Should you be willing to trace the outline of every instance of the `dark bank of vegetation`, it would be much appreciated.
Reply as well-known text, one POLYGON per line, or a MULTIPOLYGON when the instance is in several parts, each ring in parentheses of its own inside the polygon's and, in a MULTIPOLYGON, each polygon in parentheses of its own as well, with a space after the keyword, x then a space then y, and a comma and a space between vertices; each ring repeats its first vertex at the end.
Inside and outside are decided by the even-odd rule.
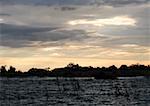
POLYGON ((97 67, 95 68, 91 66, 87 67, 83 67, 76 64, 71 63, 66 66, 67 67, 61 68, 56 68, 52 70, 49 70, 49 68, 45 69, 32 68, 27 71, 28 72, 17 71, 15 67, 11 66, 10 67, 9 69, 6 69, 6 66, 1 66, 0 71, 0 76, 3 77, 29 77, 33 76, 42 77, 92 77, 106 79, 113 79, 119 77, 126 77, 143 76, 150 76, 150 65, 146 66, 144 65, 136 64, 128 66, 126 65, 122 65, 118 68, 114 65, 113 65, 109 67, 97 67))

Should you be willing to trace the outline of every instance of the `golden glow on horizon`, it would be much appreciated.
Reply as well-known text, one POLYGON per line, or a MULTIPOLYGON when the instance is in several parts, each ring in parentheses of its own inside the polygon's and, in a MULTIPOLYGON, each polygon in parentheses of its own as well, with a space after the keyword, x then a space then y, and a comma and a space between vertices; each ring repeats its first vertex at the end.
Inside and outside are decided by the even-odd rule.
POLYGON ((146 61, 126 60, 113 60, 103 59, 87 58, 62 58, 52 57, 48 58, 44 57, 40 57, 36 58, 37 57, 27 58, 12 58, 4 57, 0 59, 0 64, 3 65, 7 65, 7 66, 11 65, 16 67, 18 71, 19 70, 26 71, 31 68, 45 68, 50 67, 51 69, 55 68, 62 67, 66 66, 68 63, 73 62, 82 66, 91 66, 98 67, 116 65, 118 67, 123 64, 125 64, 129 65, 138 63, 148 65, 150 64, 150 62, 145 60, 146 61))
POLYGON ((113 65, 119 66, 123 64, 125 64, 129 65, 138 63, 148 65, 146 64, 150 64, 149 57, 150 48, 148 47, 142 46, 135 44, 125 44, 121 45, 117 48, 110 48, 97 46, 85 44, 79 44, 69 43, 66 45, 58 46, 54 47, 28 48, 20 48, 16 49, 10 48, 5 48, 5 50, 2 46, 1 51, 0 65, 10 65, 15 66, 18 70, 22 70, 25 71, 33 67, 42 68, 50 67, 52 68, 63 67, 67 65, 68 63, 72 62, 77 63, 82 66, 109 66, 115 64, 113 65), (35 51, 33 52, 28 52, 30 51, 35 51), (19 55, 22 54, 24 55, 19 55))

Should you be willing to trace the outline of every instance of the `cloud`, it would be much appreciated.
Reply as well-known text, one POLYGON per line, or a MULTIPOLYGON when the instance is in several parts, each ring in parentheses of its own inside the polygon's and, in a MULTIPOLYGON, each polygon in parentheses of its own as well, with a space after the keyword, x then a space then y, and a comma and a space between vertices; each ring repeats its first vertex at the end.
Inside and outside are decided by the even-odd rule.
POLYGON ((50 31, 58 29, 59 28, 54 27, 56 28, 44 27, 39 27, 31 26, 17 25, 2 23, 0 24, 1 30, 1 34, 11 34, 9 33, 14 34, 21 34, 28 33, 41 32, 50 31))
POLYGON ((58 6, 53 8, 56 10, 67 11, 72 11, 78 9, 74 6, 75 7, 71 6, 58 6))
POLYGON ((85 3, 86 1, 89 2, 89 0, 80 0, 82 1, 78 0, 71 0, 73 1, 67 0, 24 0, 26 1, 22 0, 1 0, 0 2, 2 3, 0 4, 11 5, 21 4, 26 5, 44 5, 48 6, 55 5, 65 5, 63 4, 67 5, 71 5, 72 4, 76 5, 87 4, 85 3))
POLYGON ((56 30, 60 28, 41 27, 25 26, 17 25, 7 24, 1 23, 0 25, 1 29, 0 40, 0 45, 2 46, 17 47, 30 46, 28 45, 32 46, 32 44, 30 43, 41 41, 42 43, 45 42, 64 41, 63 40, 73 41, 76 40, 78 41, 88 37, 85 36, 85 32, 81 30, 56 30))
POLYGON ((0 13, 0 16, 12 16, 10 14, 4 13, 0 13))
POLYGON ((85 19, 73 20, 68 22, 69 25, 92 25, 100 27, 103 26, 108 25, 112 25, 121 26, 121 25, 125 26, 123 25, 128 26, 135 26, 136 22, 137 21, 133 19, 128 16, 116 16, 116 17, 101 19, 89 20, 85 19))
POLYGON ((72 1, 68 0, 1 0, 0 3, 0 4, 5 5, 14 5, 18 4, 25 5, 44 5, 48 6, 55 5, 105 5, 118 6, 122 5, 135 4, 140 4, 149 2, 149 0, 70 0, 72 1))
POLYGON ((4 19, 0 18, 0 23, 3 23, 4 19))
POLYGON ((148 41, 149 37, 147 36, 132 36, 128 37, 124 36, 126 37, 120 36, 119 37, 115 37, 111 39, 105 40, 105 45, 109 46, 110 47, 118 47, 120 45, 127 44, 131 44, 143 46, 148 47, 149 45, 148 41))
POLYGON ((134 4, 138 5, 139 4, 145 4, 149 2, 149 0, 96 0, 96 3, 94 4, 103 5, 108 5, 116 7, 117 6, 122 6, 134 4))

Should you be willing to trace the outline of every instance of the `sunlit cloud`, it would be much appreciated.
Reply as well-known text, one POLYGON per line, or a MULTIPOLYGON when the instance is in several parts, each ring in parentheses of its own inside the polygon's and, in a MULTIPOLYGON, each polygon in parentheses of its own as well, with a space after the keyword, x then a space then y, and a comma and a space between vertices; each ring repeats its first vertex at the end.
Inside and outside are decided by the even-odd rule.
POLYGON ((86 25, 101 26, 110 25, 114 25, 121 26, 119 25, 128 26, 135 26, 136 24, 136 20, 132 18, 131 18, 128 16, 116 16, 116 17, 101 19, 95 19, 91 20, 83 19, 73 20, 68 22, 69 25, 74 25, 72 26, 77 25, 86 25))
POLYGON ((3 23, 4 21, 4 19, 0 18, 0 23, 3 23))
POLYGON ((138 45, 134 44, 125 44, 120 46, 124 47, 138 47, 138 45))
POLYGON ((52 51, 62 49, 59 47, 45 47, 47 48, 42 48, 43 51, 52 51))
POLYGON ((54 53, 50 54, 50 56, 63 56, 61 54, 57 53, 54 53))
MULTIPOLYGON (((144 53, 149 54, 150 52, 150 47, 147 47, 135 44, 125 44, 121 45, 121 46, 124 51, 128 51, 128 52, 132 53, 136 54, 134 53, 140 53, 138 54, 143 53, 144 53)), ((145 54, 143 54, 143 55, 144 55, 145 54)))

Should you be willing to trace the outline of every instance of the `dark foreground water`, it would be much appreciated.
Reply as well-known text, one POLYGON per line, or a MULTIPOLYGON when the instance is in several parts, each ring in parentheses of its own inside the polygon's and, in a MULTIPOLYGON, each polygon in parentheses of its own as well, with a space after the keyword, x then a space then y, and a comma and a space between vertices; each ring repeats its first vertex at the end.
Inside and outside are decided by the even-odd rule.
POLYGON ((150 78, 138 77, 136 78, 122 78, 115 80, 98 80, 90 78, 80 79, 81 78, 75 79, 69 79, 58 78, 60 79, 52 78, 0 78, 0 106, 70 106, 123 106, 150 106, 150 78))

